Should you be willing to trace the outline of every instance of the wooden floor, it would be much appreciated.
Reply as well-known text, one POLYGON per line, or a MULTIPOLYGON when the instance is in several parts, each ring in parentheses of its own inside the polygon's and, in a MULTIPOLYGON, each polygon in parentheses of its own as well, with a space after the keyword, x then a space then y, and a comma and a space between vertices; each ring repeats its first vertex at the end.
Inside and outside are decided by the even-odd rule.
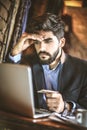
POLYGON ((66 7, 66 10, 67 14, 71 16, 72 20, 72 32, 70 36, 70 38, 71 42, 70 47, 68 51, 68 53, 76 57, 80 57, 79 58, 87 60, 87 8, 71 7, 66 7))

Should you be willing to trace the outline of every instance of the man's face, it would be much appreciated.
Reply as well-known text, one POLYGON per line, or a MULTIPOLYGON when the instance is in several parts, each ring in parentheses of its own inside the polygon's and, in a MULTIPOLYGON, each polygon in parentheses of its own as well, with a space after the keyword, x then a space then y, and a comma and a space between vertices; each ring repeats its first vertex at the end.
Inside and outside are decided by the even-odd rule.
POLYGON ((53 62, 56 58, 58 54, 59 50, 59 45, 58 47, 59 43, 59 42, 56 36, 50 31, 49 32, 41 31, 38 35, 38 41, 37 39, 35 40, 34 41, 36 51, 40 60, 42 64, 49 64, 53 62))

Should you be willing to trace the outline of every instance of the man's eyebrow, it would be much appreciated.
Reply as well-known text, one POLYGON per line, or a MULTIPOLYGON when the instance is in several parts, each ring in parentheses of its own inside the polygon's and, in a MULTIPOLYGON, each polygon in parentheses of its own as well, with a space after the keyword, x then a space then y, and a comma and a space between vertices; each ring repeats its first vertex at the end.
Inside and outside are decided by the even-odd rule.
MULTIPOLYGON (((53 39, 51 38, 47 38, 45 39, 41 40, 43 41, 48 41, 53 39)), ((32 40, 35 42, 40 42, 40 41, 36 39, 37 40, 32 40)))

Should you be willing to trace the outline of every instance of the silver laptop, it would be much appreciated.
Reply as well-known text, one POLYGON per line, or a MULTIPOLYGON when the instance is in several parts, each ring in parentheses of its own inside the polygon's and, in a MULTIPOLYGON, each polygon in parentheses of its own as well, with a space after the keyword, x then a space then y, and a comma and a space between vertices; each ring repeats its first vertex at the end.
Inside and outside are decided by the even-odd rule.
POLYGON ((36 112, 34 100, 33 87, 32 78, 32 74, 31 67, 23 65, 16 64, 4 63, 0 63, 0 109, 3 110, 10 112, 14 112, 14 113, 29 117, 36 118, 44 117, 50 115, 51 113, 47 111, 42 110, 37 112, 36 112))

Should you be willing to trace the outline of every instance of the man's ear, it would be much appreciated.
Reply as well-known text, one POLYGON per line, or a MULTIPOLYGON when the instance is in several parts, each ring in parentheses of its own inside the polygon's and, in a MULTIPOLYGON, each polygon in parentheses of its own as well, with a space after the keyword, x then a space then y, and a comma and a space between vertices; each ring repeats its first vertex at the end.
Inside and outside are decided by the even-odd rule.
POLYGON ((64 47, 65 43, 65 38, 64 37, 60 39, 60 41, 59 45, 62 49, 64 47))

